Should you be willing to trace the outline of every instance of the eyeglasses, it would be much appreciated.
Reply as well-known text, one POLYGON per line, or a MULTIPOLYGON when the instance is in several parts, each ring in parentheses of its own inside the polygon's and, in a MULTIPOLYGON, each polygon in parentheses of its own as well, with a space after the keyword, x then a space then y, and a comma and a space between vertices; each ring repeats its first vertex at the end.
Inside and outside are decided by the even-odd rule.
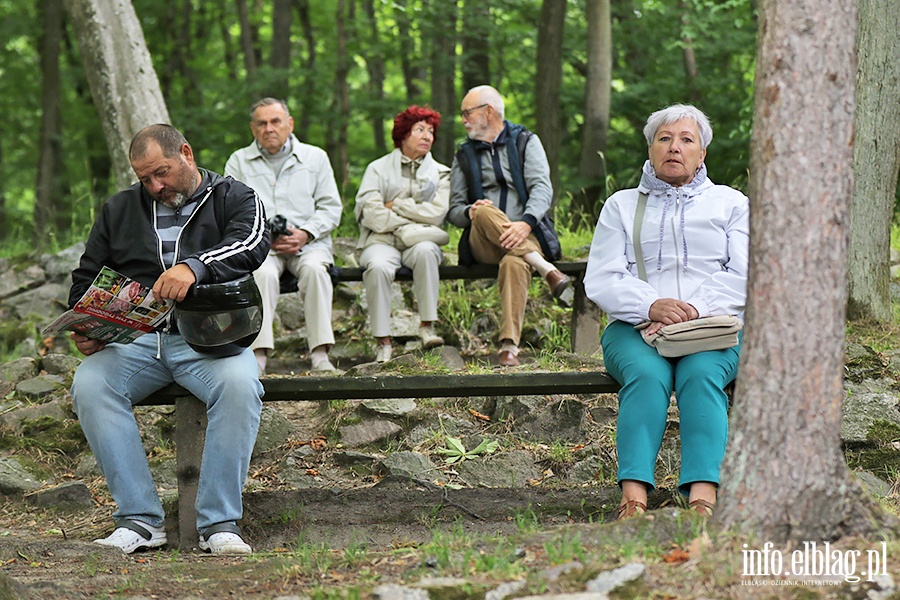
POLYGON ((466 109, 460 111, 460 117, 464 119, 468 119, 471 113, 476 110, 489 106, 490 105, 486 103, 477 106, 466 109))

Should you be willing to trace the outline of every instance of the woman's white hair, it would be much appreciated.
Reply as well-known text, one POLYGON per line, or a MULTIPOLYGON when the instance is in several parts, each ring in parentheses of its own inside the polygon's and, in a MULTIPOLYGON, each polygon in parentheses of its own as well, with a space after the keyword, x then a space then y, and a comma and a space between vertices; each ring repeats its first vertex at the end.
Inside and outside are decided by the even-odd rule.
POLYGON ((649 116, 643 130, 648 146, 652 144, 653 139, 658 129, 664 125, 668 125, 684 118, 690 119, 696 122, 701 140, 701 147, 705 149, 712 140, 713 136, 712 128, 706 115, 700 110, 692 105, 674 104, 653 113, 649 116))
POLYGON ((475 92, 477 93, 481 103, 490 105, 498 115, 501 121, 504 117, 504 100, 498 91, 490 85, 480 85, 470 89, 469 93, 475 92))

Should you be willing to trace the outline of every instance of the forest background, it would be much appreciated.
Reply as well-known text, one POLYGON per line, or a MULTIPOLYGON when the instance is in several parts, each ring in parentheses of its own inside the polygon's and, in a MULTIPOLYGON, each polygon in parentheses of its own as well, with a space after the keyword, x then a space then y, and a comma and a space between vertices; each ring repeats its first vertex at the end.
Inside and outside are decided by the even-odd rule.
MULTIPOLYGON (((454 147, 465 135, 457 114, 461 98, 471 86, 489 82, 505 95, 508 118, 540 133, 553 164, 557 221, 564 229, 591 228, 604 198, 614 190, 635 185, 647 150, 641 131, 648 113, 673 102, 694 102, 709 115, 716 133, 707 161, 712 180, 747 190, 757 20, 755 2, 748 0, 706 0, 599 2, 595 0, 501 0, 490 2, 446 2, 442 0, 230 0, 133 0, 173 124, 184 131, 204 167, 221 172, 230 153, 251 141, 248 110, 253 100, 269 95, 284 98, 292 110, 299 139, 327 149, 345 202, 343 233, 353 236, 352 201, 367 163, 389 151, 392 117, 410 104, 429 104, 444 114, 434 154, 449 165, 454 147)), ((74 30, 61 0, 40 0, 34 3, 0 0, 0 77, 4 83, 0 107, 0 232, 5 256, 36 249, 53 250, 85 238, 97 208, 117 187, 100 120, 89 90, 74 30)))

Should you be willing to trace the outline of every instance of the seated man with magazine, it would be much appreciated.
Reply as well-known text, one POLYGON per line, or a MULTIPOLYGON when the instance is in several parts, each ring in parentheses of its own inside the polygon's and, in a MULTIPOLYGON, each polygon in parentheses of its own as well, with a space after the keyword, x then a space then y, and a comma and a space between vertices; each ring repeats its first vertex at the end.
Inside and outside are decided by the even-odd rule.
MULTIPOLYGON (((113 516, 116 527, 110 536, 95 542, 120 548, 126 553, 167 544, 163 512, 133 413, 133 405, 169 383, 176 382, 206 404, 208 421, 196 505, 201 549, 217 554, 251 552, 236 523, 242 517, 242 492, 258 427, 263 389, 259 381, 253 352, 244 346, 225 356, 201 352, 180 332, 171 314, 155 330, 127 343, 110 343, 73 332, 74 344, 86 356, 76 372, 72 387, 75 411, 118 508, 113 516)), ((150 288, 156 301, 178 303, 203 289, 246 278, 264 261, 270 247, 263 206, 252 189, 240 182, 197 167, 191 147, 181 133, 172 126, 159 124, 142 129, 133 139, 128 157, 140 182, 112 196, 102 208, 90 234, 78 268, 74 272, 68 305, 74 308, 105 266, 150 288)))

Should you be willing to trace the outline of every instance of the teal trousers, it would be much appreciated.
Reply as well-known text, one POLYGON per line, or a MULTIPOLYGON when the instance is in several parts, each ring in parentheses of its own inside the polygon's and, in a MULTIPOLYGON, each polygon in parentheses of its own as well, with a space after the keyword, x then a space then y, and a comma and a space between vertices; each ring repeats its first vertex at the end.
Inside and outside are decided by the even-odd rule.
POLYGON ((651 490, 655 485, 655 464, 665 430, 671 393, 675 392, 680 417, 681 463, 679 490, 687 495, 693 482, 710 482, 718 485, 720 465, 724 456, 728 432, 727 412, 728 401, 724 388, 736 378, 741 344, 731 349, 702 352, 678 358, 665 358, 643 341, 641 335, 628 323, 614 321, 605 328, 601 338, 605 366, 610 375, 620 384, 616 442, 618 458, 618 481, 633 480, 644 482, 651 490))

